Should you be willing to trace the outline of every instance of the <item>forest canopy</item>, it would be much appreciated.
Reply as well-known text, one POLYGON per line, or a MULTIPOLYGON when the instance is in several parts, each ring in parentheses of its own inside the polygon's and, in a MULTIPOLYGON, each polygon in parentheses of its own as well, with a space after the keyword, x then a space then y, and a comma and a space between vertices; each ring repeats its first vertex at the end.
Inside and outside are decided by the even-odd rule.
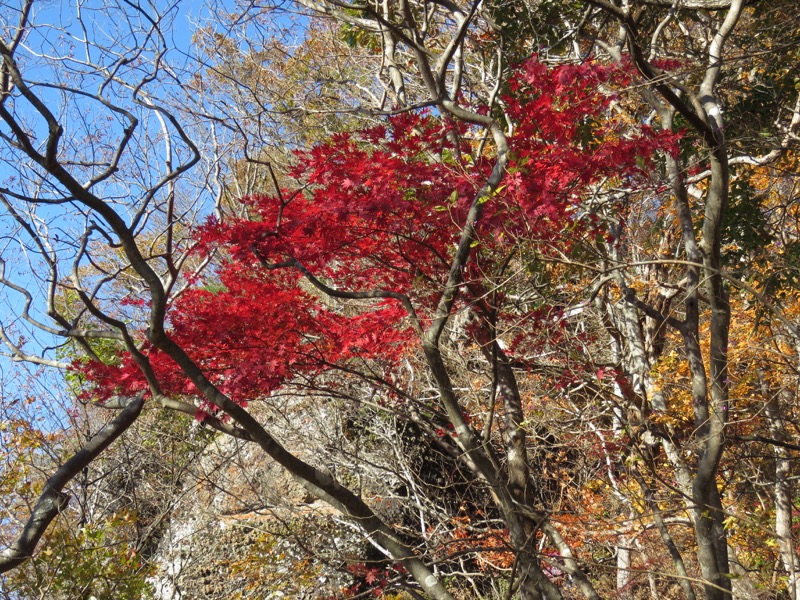
POLYGON ((693 0, 643 3, 611 0, 520 2, 306 2, 269 4, 41 3, 1 7, 0 76, 2 383, 0 422, 0 571, 3 598, 382 598, 401 599, 800 598, 796 513, 798 366, 798 131, 800 120, 800 9, 794 1, 693 0))

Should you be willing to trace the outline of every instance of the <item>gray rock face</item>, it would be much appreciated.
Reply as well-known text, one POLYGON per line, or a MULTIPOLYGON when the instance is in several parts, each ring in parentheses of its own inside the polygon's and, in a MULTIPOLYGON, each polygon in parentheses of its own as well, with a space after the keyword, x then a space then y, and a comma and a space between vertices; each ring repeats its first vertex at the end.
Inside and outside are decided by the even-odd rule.
MULTIPOLYGON (((217 435, 206 448, 192 472, 185 479, 180 502, 162 536, 155 558, 160 570, 151 581, 160 600, 175 600, 251 598, 331 598, 353 582, 346 565, 362 561, 370 545, 365 536, 328 506, 310 497, 304 488, 255 445, 217 435)), ((379 478, 358 476, 367 464, 371 469, 392 459, 376 439, 368 444, 341 431, 348 412, 307 397, 271 398, 254 409, 279 441, 302 458, 340 477, 349 477, 348 485, 358 487, 363 479, 371 482, 360 490, 378 512, 390 515, 398 510, 387 491, 398 483, 388 474, 379 478)))

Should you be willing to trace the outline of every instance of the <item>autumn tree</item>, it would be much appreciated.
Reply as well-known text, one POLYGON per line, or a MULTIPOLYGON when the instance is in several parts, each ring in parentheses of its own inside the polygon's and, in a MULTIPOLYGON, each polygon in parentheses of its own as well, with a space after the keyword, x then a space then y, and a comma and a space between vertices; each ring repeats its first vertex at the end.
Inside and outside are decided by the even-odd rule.
MULTIPOLYGON (((3 555, 4 572, 24 562, 70 497, 62 491, 149 407, 189 414, 214 430, 256 445, 309 491, 345 516, 386 556, 386 569, 355 564, 352 571, 377 590, 393 587, 450 599, 452 579, 468 581, 474 594, 486 593, 500 573, 520 598, 631 596, 643 574, 653 597, 678 590, 688 598, 747 597, 757 585, 731 526, 751 504, 731 497, 730 488, 748 489, 747 477, 732 475, 731 439, 771 444, 771 458, 749 463, 756 470, 772 467, 770 504, 790 595, 797 595, 791 523, 791 445, 783 438, 796 343, 791 252, 763 272, 735 262, 759 256, 752 239, 794 214, 792 194, 759 204, 749 196, 786 186, 799 115, 790 72, 760 59, 797 48, 783 25, 798 18, 791 1, 771 8, 721 0, 637 5, 592 0, 586 3, 308 3, 297 23, 308 35, 296 45, 275 11, 251 7, 197 31, 198 53, 177 53, 169 35, 181 12, 129 5, 82 10, 53 29, 50 11, 29 2, 4 13, 2 128, 4 160, 13 169, 1 190, 10 237, 24 248, 31 275, 18 275, 21 256, 5 251, 2 279, 19 317, 3 326, 3 338, 13 358, 71 370, 81 400, 118 414, 48 478, 26 525, 3 555), (257 410, 291 396, 308 398, 342 416, 339 441, 320 440, 316 457, 300 458, 257 410), (395 496, 420 524, 389 520, 357 483, 364 471, 348 440, 379 438, 397 457, 374 459, 369 478, 392 478, 395 496), (783 362, 779 371, 749 350, 733 351, 732 336, 767 327, 783 362), (728 106, 747 102, 759 108, 759 122, 728 106), (763 395, 764 402, 733 404, 734 393, 763 395), (37 350, 27 338, 36 330, 49 335, 37 350), (55 338, 67 340, 69 352, 49 353, 55 338), (738 425, 764 412, 759 431, 738 425), (609 582, 603 550, 610 549, 614 580, 609 582), (738 378, 739 367, 760 373, 756 379, 738 378), (318 60, 328 50, 339 62, 318 60)), ((783 248, 794 243, 794 231, 783 228, 783 248)))
MULTIPOLYGON (((748 509, 714 499, 736 484, 725 455, 726 439, 733 434, 729 415, 736 414, 734 430, 763 410, 764 403, 742 402, 737 388, 737 402, 731 404, 730 386, 740 380, 731 360, 745 344, 738 339, 750 325, 771 338, 776 332, 762 329, 744 312, 732 313, 730 293, 782 320, 791 305, 766 298, 747 282, 754 272, 745 266, 757 245, 766 243, 770 209, 761 203, 756 189, 765 189, 764 180, 753 186, 749 167, 768 164, 792 153, 797 127, 796 91, 785 88, 787 74, 773 63, 765 65, 752 44, 761 34, 770 39, 764 45, 785 44, 784 48, 796 48, 796 42, 772 17, 792 19, 785 6, 746 8, 735 3, 715 6, 712 12, 675 11, 595 2, 596 14, 613 15, 620 31, 603 29, 609 23, 586 18, 580 25, 585 39, 614 61, 631 61, 648 87, 640 89, 641 102, 626 105, 632 116, 681 133, 680 154, 664 156, 665 173, 671 180, 671 195, 638 194, 622 187, 617 193, 628 196, 622 211, 601 212, 612 227, 608 244, 597 248, 602 258, 590 296, 608 333, 615 359, 625 372, 616 422, 636 441, 634 459, 651 474, 641 478, 640 467, 629 468, 623 477, 609 471, 607 485, 628 507, 630 518, 652 517, 680 578, 692 577, 685 555, 670 532, 683 528, 679 518, 674 527, 665 522, 658 502, 648 501, 643 512, 636 497, 653 498, 679 488, 697 537, 697 563, 707 579, 745 598, 756 593, 736 549, 728 543, 726 532, 734 518, 748 509), (769 114, 779 130, 754 136, 754 102, 759 116, 769 114), (681 409, 695 414, 681 423, 673 419, 681 409), (769 88, 747 85, 765 80, 770 81, 769 88), (670 484, 659 482, 673 468, 670 484), (729 339, 738 347, 736 353, 729 350, 729 339), (777 101, 776 88, 786 91, 777 101), (652 454, 660 446, 664 454, 652 454)), ((631 547, 617 552, 621 589, 631 581, 627 568, 631 547)), ((708 597, 725 596, 729 592, 707 586, 704 592, 708 597)), ((762 435, 761 441, 786 449, 781 440, 762 435)), ((684 593, 691 598, 698 592, 683 578, 684 593)), ((791 547, 791 534, 784 524, 780 536, 791 547)), ((791 573, 794 560, 789 552, 783 560, 791 573)), ((604 451, 608 460, 619 460, 619 453, 604 451)))

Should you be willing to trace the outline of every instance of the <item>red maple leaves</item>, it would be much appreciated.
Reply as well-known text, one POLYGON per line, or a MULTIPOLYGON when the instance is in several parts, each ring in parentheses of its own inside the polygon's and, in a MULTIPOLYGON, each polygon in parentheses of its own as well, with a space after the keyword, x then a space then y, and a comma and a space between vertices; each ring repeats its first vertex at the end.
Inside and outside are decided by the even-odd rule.
MULTIPOLYGON (((239 403, 269 394, 288 380, 360 361, 371 361, 373 369, 391 371, 416 343, 405 308, 394 299, 335 303, 318 290, 323 286, 346 291, 388 291, 409 296, 423 322, 437 299, 469 207, 492 167, 492 156, 476 154, 470 127, 455 127, 434 113, 408 113, 390 118, 384 126, 350 134, 340 134, 306 152, 299 153, 292 174, 296 187, 277 194, 243 198, 251 218, 208 222, 195 233, 201 249, 222 256, 204 278, 173 302, 169 314, 170 335, 224 392, 239 403), (307 274, 321 284, 312 286, 307 274)), ((483 279, 520 239, 566 245, 565 228, 598 228, 581 201, 611 180, 627 186, 641 185, 646 178, 645 169, 658 149, 672 150, 674 138, 652 132, 613 112, 614 97, 603 89, 624 79, 624 73, 592 63, 549 69, 533 59, 520 68, 504 101, 514 126, 505 181, 486 202, 462 292, 462 303, 478 301, 470 295, 484 293, 483 279)), ((145 388, 145 382, 132 358, 124 356, 115 365, 83 364, 79 367, 101 395, 145 388)), ((180 395, 200 395, 167 357, 144 347, 165 392, 180 395)))

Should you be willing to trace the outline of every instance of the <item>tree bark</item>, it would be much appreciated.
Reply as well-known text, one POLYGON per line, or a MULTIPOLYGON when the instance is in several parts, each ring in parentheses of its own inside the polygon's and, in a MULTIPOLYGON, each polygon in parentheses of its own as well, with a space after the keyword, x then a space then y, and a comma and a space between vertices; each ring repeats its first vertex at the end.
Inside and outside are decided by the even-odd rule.
POLYGON ((0 554, 0 573, 4 573, 18 566, 31 557, 38 543, 53 519, 66 508, 69 502, 69 496, 63 492, 64 487, 87 467, 124 432, 136 421, 142 410, 144 393, 128 399, 124 409, 96 434, 76 453, 69 459, 47 480, 36 504, 22 532, 12 545, 0 554))

